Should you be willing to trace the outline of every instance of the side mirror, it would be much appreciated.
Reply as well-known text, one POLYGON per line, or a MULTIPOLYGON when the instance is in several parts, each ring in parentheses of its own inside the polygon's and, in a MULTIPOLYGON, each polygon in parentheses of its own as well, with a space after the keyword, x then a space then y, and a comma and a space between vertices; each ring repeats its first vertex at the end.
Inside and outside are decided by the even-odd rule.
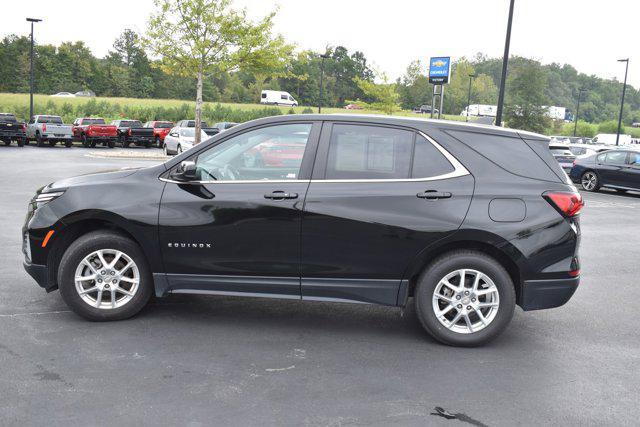
POLYGON ((171 132, 169 135, 173 137, 178 137, 178 133, 176 132, 171 132))
POLYGON ((188 182, 189 181, 193 181, 197 179, 197 169, 195 161, 182 161, 178 166, 176 170, 173 175, 174 178, 180 181, 188 182))

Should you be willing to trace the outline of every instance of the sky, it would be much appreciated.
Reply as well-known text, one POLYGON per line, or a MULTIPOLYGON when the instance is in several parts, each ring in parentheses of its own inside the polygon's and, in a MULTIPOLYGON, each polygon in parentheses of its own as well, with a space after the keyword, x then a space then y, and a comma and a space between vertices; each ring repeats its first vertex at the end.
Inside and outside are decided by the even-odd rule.
MULTIPOLYGON (((509 0, 290 0, 235 0, 236 7, 246 7, 249 15, 256 19, 278 8, 274 30, 300 49, 310 49, 320 52, 327 46, 343 45, 350 51, 361 50, 374 67, 394 79, 402 75, 411 61, 419 59, 426 64, 430 56, 472 57, 479 51, 494 57, 501 57, 504 49, 509 0)), ((571 64, 580 72, 623 81, 624 65, 616 60, 630 57, 628 83, 640 88, 640 46, 638 42, 638 17, 640 13, 640 2, 633 0, 609 0, 605 3, 593 0, 515 0, 511 48, 511 54, 533 58, 545 63, 571 64)), ((44 18, 43 22, 36 24, 36 42, 57 45, 65 41, 82 40, 100 58, 110 50, 114 40, 126 27, 143 33, 148 18, 153 9, 153 0, 111 0, 100 2, 68 0, 25 0, 4 5, 0 35, 30 33, 26 17, 44 18)))

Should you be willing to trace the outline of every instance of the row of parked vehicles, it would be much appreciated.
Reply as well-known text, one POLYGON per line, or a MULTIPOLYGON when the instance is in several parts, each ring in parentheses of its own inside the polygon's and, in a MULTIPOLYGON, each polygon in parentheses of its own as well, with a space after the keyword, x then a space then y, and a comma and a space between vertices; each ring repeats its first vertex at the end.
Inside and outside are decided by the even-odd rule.
MULTIPOLYGON (((74 141, 81 142, 84 147, 94 147, 99 144, 111 148, 119 145, 126 148, 132 145, 149 148, 154 147, 163 148, 165 152, 178 153, 191 147, 195 134, 195 120, 182 120, 176 123, 168 121, 149 121, 143 124, 140 120, 117 119, 108 124, 103 118, 89 117, 78 118, 71 124, 65 124, 60 116, 50 115, 34 115, 28 123, 19 122, 14 114, 6 113, 0 113, 0 139, 6 145, 10 145, 13 140, 20 146, 34 142, 40 147, 61 144, 71 148, 74 141), (167 150, 166 142, 171 146, 167 150)), ((203 120, 201 126, 204 137, 212 136, 235 125, 233 122, 221 122, 211 126, 203 120)))

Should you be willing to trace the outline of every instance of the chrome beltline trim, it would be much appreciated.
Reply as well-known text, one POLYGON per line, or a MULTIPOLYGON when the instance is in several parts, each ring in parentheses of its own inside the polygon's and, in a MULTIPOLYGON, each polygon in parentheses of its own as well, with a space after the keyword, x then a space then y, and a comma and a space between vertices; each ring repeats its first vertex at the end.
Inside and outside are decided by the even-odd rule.
POLYGON ((214 180, 182 182, 164 178, 159 178, 160 180, 168 183, 183 184, 257 184, 262 183, 266 184, 283 183, 312 183, 316 184, 325 183, 383 183, 387 182, 391 183, 402 182, 426 182, 454 178, 471 174, 458 160, 429 136, 420 131, 415 131, 429 141, 451 164, 454 168, 454 171, 444 174, 432 177, 422 178, 388 179, 337 179, 319 180, 315 179, 307 180, 249 180, 223 181, 214 180))

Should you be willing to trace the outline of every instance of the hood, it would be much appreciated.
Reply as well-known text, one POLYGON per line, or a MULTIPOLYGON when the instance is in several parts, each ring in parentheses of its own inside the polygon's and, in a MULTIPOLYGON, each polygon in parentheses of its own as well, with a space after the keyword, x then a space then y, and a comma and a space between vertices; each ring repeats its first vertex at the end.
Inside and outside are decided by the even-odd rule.
POLYGON ((66 188, 89 183, 101 183, 118 180, 129 176, 137 172, 140 168, 126 168, 122 169, 88 174, 67 178, 54 182, 43 188, 43 190, 50 190, 66 188))

